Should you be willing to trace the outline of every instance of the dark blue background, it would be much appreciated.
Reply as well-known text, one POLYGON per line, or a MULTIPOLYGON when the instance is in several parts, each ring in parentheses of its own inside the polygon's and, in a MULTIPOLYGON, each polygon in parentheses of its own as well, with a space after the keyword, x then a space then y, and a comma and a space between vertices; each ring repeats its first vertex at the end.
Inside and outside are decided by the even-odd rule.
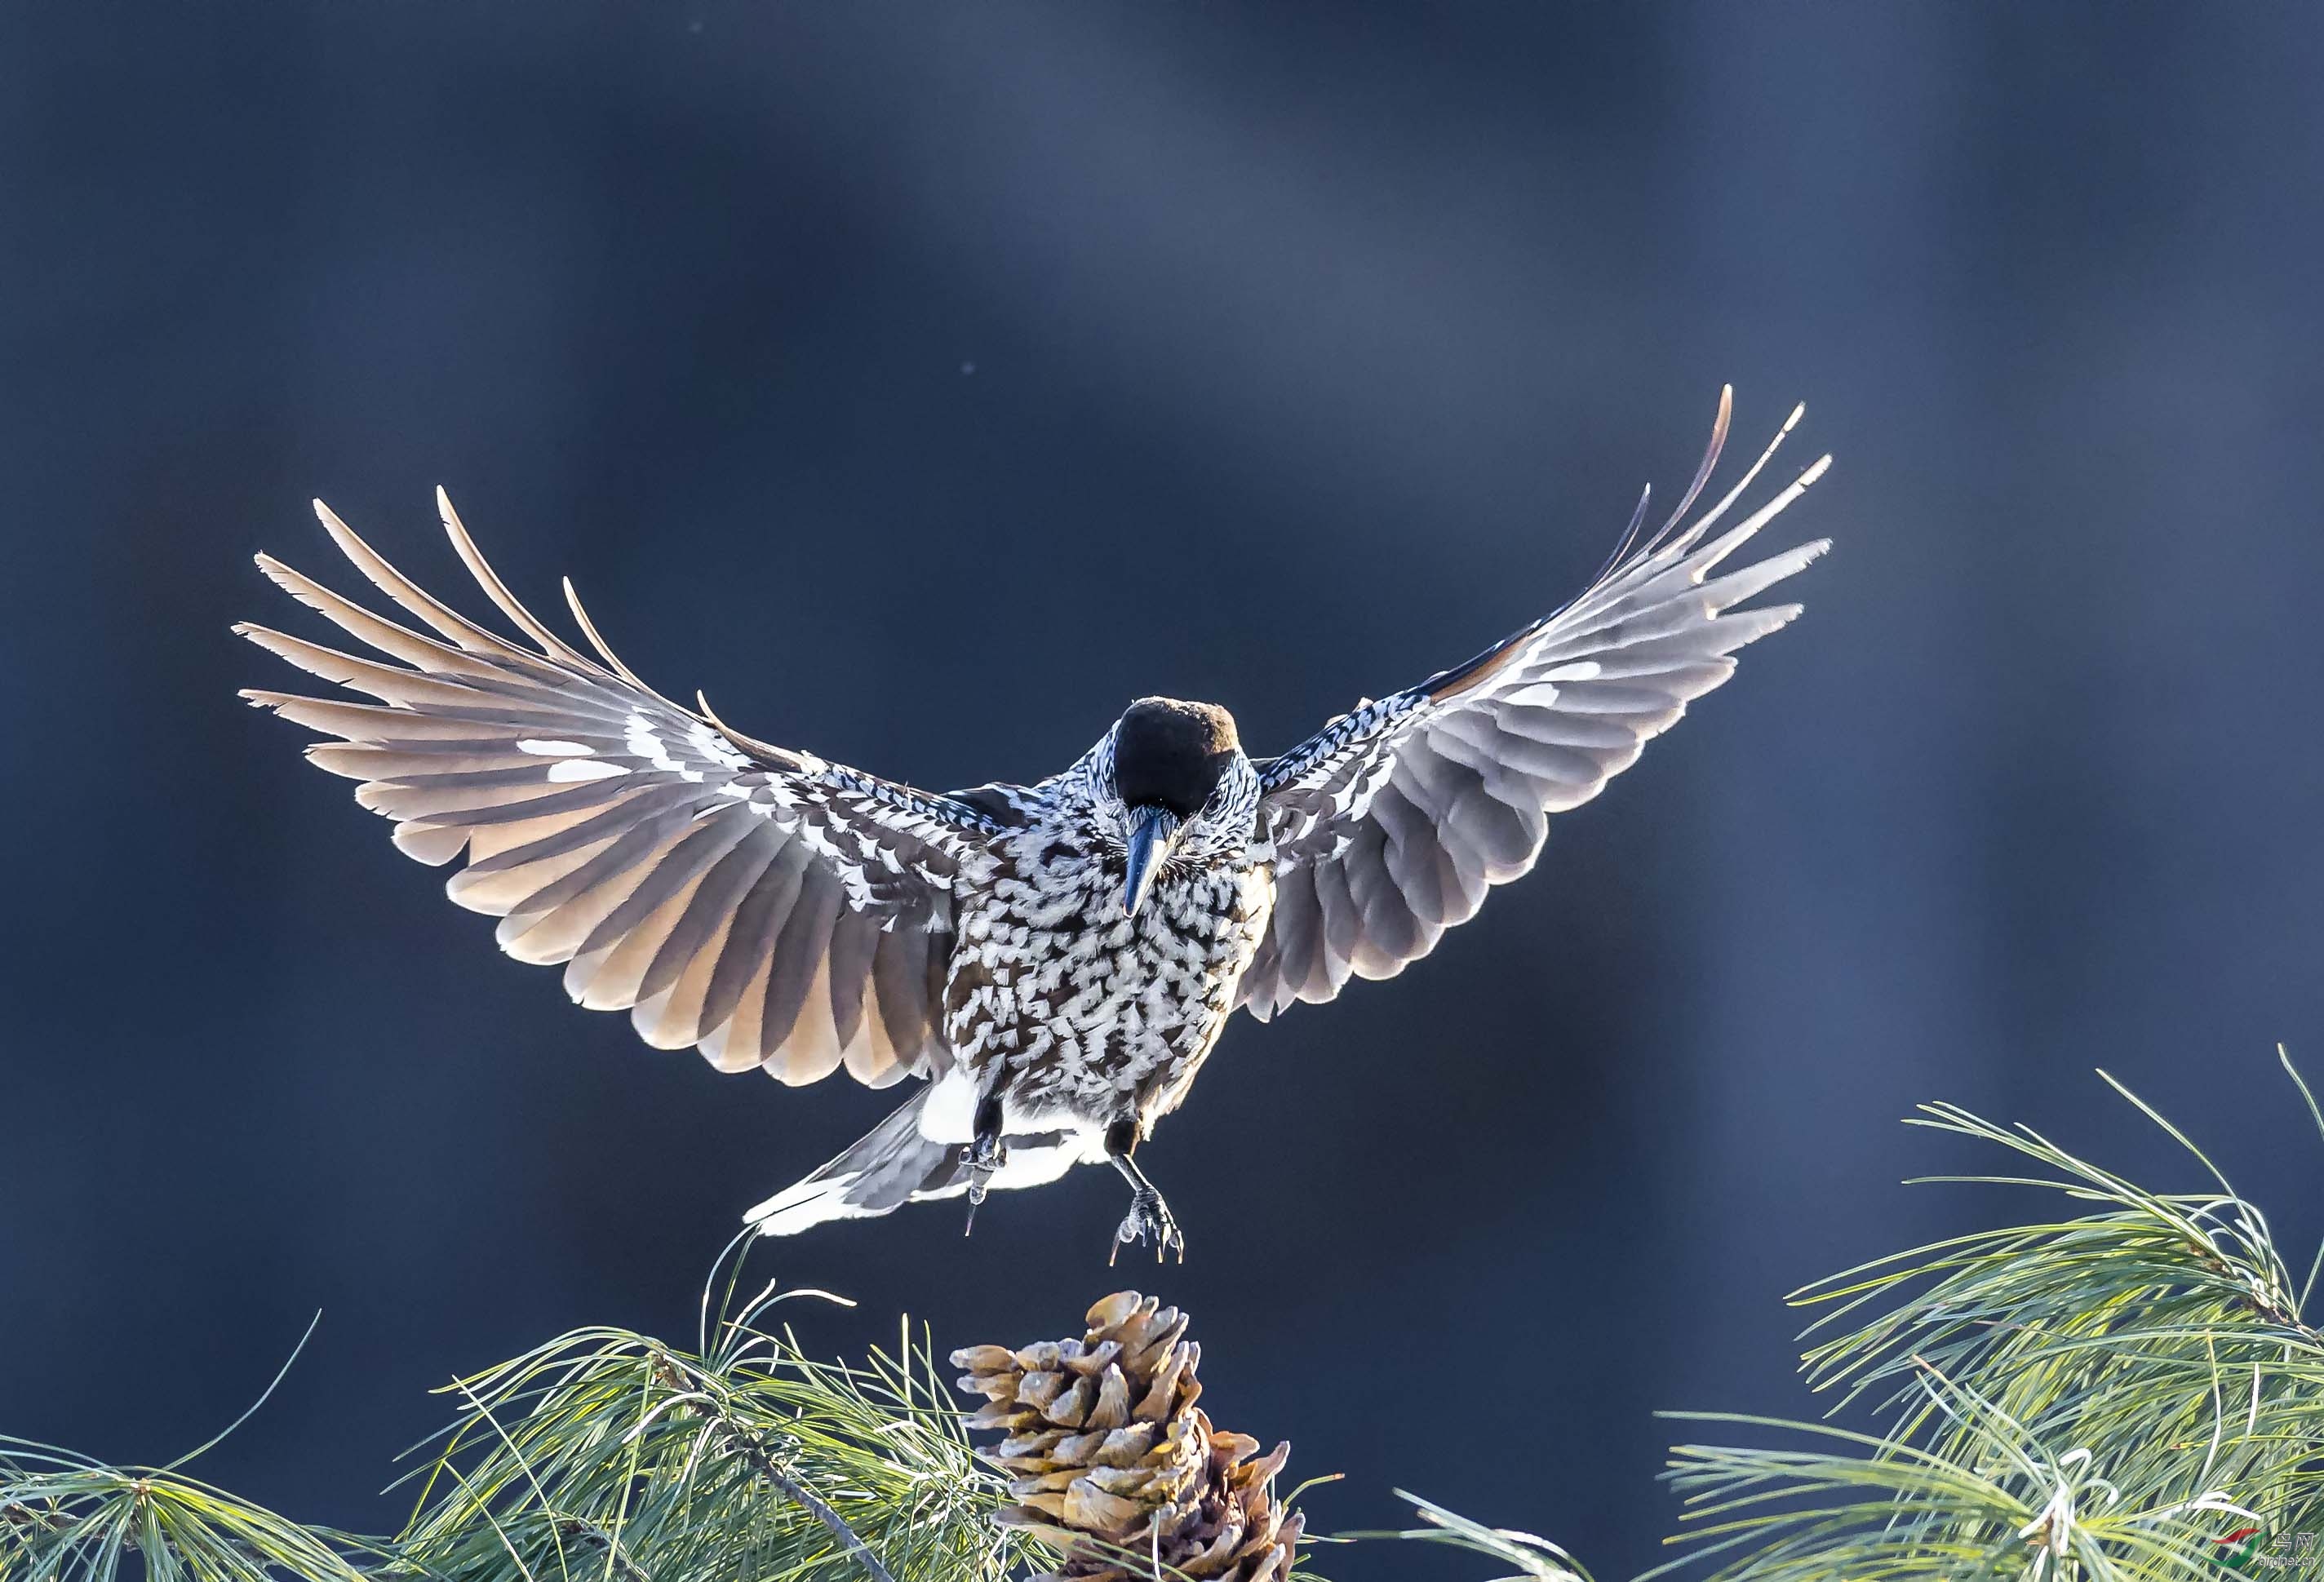
MULTIPOLYGON (((741 728, 927 785, 1038 776, 1065 764, 1139 692, 1221 699, 1265 750, 1554 604, 1598 564, 1643 480, 1683 483, 1724 380, 1747 453, 1803 396, 1797 460, 1840 458, 1777 538, 1840 540, 1801 585, 1812 610, 1594 805, 1557 822, 1543 867, 1406 976, 1263 1027, 1241 1023, 1148 1160, 1192 1232, 1185 1268, 1131 1274, 1195 1311, 1217 1418, 1294 1446, 1323 1529, 1392 1522, 1391 1484, 1562 1538, 1609 1575, 1647 1561, 1674 1511, 1653 1479, 1674 1405, 1801 1412, 1784 1291, 1854 1260, 2034 1204, 1890 1183, 1974 1157, 1894 1123, 1932 1097, 2026 1119, 2168 1185, 2194 1173, 2089 1073, 2104 1062, 2213 1145, 2291 1233, 2317 1231, 2317 1145, 2272 1059, 2279 1037, 2324 1076, 2318 632, 2324 19, 2297 6, 283 5, 11 6, 0 14, 0 428, 7 1035, 0 1150, 0 1427, 127 1460, 173 1457, 244 1406, 319 1305, 320 1332, 277 1399, 208 1463, 214 1477, 308 1518, 383 1529, 389 1457, 444 1415, 426 1388, 583 1321, 688 1330, 699 1277, 742 1209, 853 1139, 895 1096, 724 1077, 567 1005, 551 973, 516 967, 235 688, 285 676, 226 632, 241 617, 316 630, 249 568, 257 547, 343 579, 304 502, 321 492, 406 567, 456 592, 428 493, 442 481, 513 583, 546 604, 569 571, 630 662, 673 693, 701 685, 741 728)), ((1099 1293, 1120 1182, 1087 1171, 1051 1191, 995 1201, 967 1244, 949 1206, 786 1244, 769 1267, 865 1304, 808 1323, 818 1346, 858 1350, 908 1306, 949 1344, 1062 1333, 1099 1293)), ((1349 1580, 1475 1575, 1449 1555, 1326 1555, 1349 1580)))

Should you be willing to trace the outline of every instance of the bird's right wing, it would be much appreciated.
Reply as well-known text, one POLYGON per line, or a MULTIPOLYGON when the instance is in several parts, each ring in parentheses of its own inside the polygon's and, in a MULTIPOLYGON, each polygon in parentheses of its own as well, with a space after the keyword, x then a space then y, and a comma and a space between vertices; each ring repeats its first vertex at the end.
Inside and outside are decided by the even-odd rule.
POLYGON ((734 733, 702 704, 688 710, 645 686, 604 645, 567 584, 567 601, 596 658, 567 646, 512 596, 484 561, 439 492, 446 529, 469 572, 532 648, 471 622, 404 577, 318 501, 318 515, 354 566, 435 636, 387 621, 262 554, 259 566, 287 591, 394 664, 355 657, 255 626, 235 630, 297 667, 378 701, 376 704, 252 690, 245 698, 337 740, 307 750, 318 767, 359 780, 357 801, 395 822, 398 848, 430 866, 468 858, 447 888, 458 905, 501 918, 495 937, 514 958, 564 965, 567 992, 591 1009, 629 1009, 638 1034, 655 1047, 696 1046, 721 1070, 761 1066, 785 1082, 810 1082, 842 1066, 872 1087, 949 1066, 940 1024, 954 880, 997 826, 984 811, 734 733))
POLYGON ((1645 500, 1603 572, 1581 596, 1460 666, 1338 717, 1296 749, 1260 766, 1264 816, 1274 851, 1277 896, 1268 931, 1240 987, 1240 1002, 1263 1020, 1295 1002, 1334 998, 1351 976, 1385 979, 1431 951, 1446 929, 1474 915, 1489 889, 1528 871, 1543 847, 1548 816, 1587 802, 1683 713, 1689 701, 1720 685, 1735 669, 1734 651, 1790 621, 1798 605, 1737 607, 1809 565, 1827 546, 1818 540, 1713 577, 1718 567, 1822 474, 1828 456, 1747 519, 1715 537, 1709 536, 1775 451, 1774 444, 1727 496, 1687 527, 1679 526, 1714 469, 1730 418, 1730 393, 1723 391, 1711 444, 1692 485, 1664 530, 1642 538, 1645 500))

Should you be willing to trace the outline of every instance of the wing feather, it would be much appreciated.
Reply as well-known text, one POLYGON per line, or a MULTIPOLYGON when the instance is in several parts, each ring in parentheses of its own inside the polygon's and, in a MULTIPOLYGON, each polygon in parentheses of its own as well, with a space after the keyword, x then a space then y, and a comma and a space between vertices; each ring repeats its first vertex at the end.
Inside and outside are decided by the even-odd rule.
MULTIPOLYGON (((781 932, 798 896, 801 878, 811 855, 802 843, 789 841, 771 854, 768 866, 739 904, 726 949, 714 970, 702 1009, 706 1026, 715 1028, 737 1013, 750 984, 762 983, 781 932)), ((757 1043, 763 987, 751 1004, 748 1026, 751 1041, 757 1043)))
MULTIPOLYGON (((763 1004, 763 984, 772 963, 770 952, 755 957, 755 972, 742 986, 732 1010, 703 1041, 698 1047, 714 1066, 724 1072, 738 1072, 763 1066, 767 1053, 761 1037, 760 1010, 763 1004)), ((705 1016, 710 1018, 713 1012, 706 999, 705 1016)))
POLYGON ((872 982, 880 1021, 899 1058, 909 1067, 929 1060, 931 1051, 942 1048, 939 1024, 942 979, 937 964, 924 952, 912 950, 908 939, 894 930, 883 934, 874 954, 872 982))
POLYGON ((841 1066, 876 1086, 947 1065, 937 1010, 952 937, 952 888, 996 828, 985 812, 751 738, 649 687, 614 655, 567 584, 565 598, 595 657, 558 637, 500 579, 439 491, 447 538, 479 588, 525 641, 504 637, 425 592, 318 501, 323 528, 356 571, 416 625, 383 616, 267 555, 257 561, 267 577, 369 651, 347 652, 256 625, 235 630, 294 667, 375 702, 254 690, 244 697, 329 739, 308 750, 318 767, 357 781, 357 802, 392 821, 397 847, 431 865, 468 859, 446 887, 456 904, 500 918, 494 937, 516 959, 564 966, 567 992, 589 1008, 628 1011, 641 1039, 660 1048, 693 1044, 722 1070, 760 1066, 788 1081, 810 1081, 841 1066))
MULTIPOLYGON (((715 962, 714 936, 723 941, 738 906, 771 860, 782 839, 770 824, 747 817, 732 821, 740 826, 737 838, 716 853, 695 888, 687 906, 657 950, 636 990, 641 1001, 660 996, 688 969, 697 955, 708 955, 715 962)), ((696 1042, 696 1035, 660 1047, 684 1047, 696 1042)))
POLYGON ((1474 915, 1488 888, 1528 871, 1543 849, 1548 816, 1590 801, 1697 698, 1733 674, 1736 651, 1790 622, 1800 605, 1735 608, 1796 574, 1825 552, 1825 541, 1806 543, 1715 576, 1711 574, 1823 474, 1828 456, 1734 525, 1712 535, 1802 416, 1797 409, 1742 479, 1691 524, 1680 525, 1711 479, 1729 428, 1732 392, 1724 392, 1704 458, 1685 496, 1659 531, 1643 540, 1644 499, 1602 573, 1579 598, 1461 666, 1333 720, 1307 742, 1263 767, 1263 814, 1276 850, 1277 909, 1240 989, 1242 1003, 1265 1018, 1296 1000, 1328 1000, 1353 976, 1386 978, 1433 948, 1444 929, 1474 915))
MULTIPOLYGON (((790 1083, 813 1080, 798 1073, 811 1069, 816 1078, 828 1072, 821 1040, 816 1039, 817 1018, 810 1014, 810 989, 826 952, 831 928, 844 900, 839 881, 821 867, 809 867, 803 872, 799 895, 774 951, 774 967, 768 982, 763 1020, 768 1035, 787 1037, 803 1020, 813 1050, 794 1051, 787 1066, 774 1069, 778 1079, 790 1083)), ((835 1046, 829 1059, 835 1064, 839 1057, 835 1046)), ((829 1018, 826 1009, 819 1019, 827 1026, 829 1018)))
POLYGON ((830 1010, 840 1047, 849 1052, 850 1073, 863 1081, 866 1070, 878 1070, 879 1059, 872 1051, 872 1041, 863 1035, 865 1003, 871 970, 880 935, 877 922, 860 911, 844 910, 835 918, 828 949, 830 1010))

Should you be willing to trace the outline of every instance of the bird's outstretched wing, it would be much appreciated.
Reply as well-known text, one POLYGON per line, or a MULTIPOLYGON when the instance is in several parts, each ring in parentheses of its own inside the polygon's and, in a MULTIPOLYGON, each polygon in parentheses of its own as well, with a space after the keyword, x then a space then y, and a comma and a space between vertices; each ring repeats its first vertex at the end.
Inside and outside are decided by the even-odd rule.
POLYGON ((1474 915, 1489 888, 1527 872, 1542 850, 1548 815, 1585 803, 1700 696, 1732 674, 1735 650, 1789 622, 1800 606, 1734 607, 1809 565, 1828 545, 1812 542, 1714 578, 1712 571, 1821 475, 1828 456, 1732 529, 1710 536, 1800 418, 1798 409, 1738 485, 1690 526, 1679 527, 1710 478, 1726 436, 1732 396, 1722 393, 1710 447, 1687 494, 1663 529, 1642 539, 1645 498, 1608 566, 1578 599, 1462 665, 1334 719, 1307 742, 1261 767, 1264 816, 1275 844, 1277 897, 1268 932, 1240 986, 1240 1001, 1264 1020, 1296 1000, 1327 1001, 1353 976, 1386 979, 1430 951, 1444 930, 1474 915))
POLYGON ((629 1009, 639 1035, 659 1048, 695 1045, 722 1070, 761 1065, 785 1082, 813 1081, 840 1066, 873 1087, 946 1067, 940 1005, 955 875, 994 827, 978 809, 734 733, 701 704, 689 710, 649 689, 605 647, 567 584, 567 602, 595 657, 567 645, 517 601, 486 564, 439 491, 444 524, 462 560, 493 602, 535 646, 528 648, 469 621, 408 580, 318 501, 322 524, 354 566, 428 631, 388 621, 263 554, 257 564, 276 583, 388 660, 355 657, 254 625, 235 630, 300 668, 379 702, 372 704, 249 690, 244 698, 337 740, 307 750, 318 766, 360 781, 357 801, 395 822, 395 844, 431 866, 468 857, 447 889, 460 906, 502 918, 495 935, 507 953, 532 963, 565 962, 567 992, 592 1009, 629 1009))

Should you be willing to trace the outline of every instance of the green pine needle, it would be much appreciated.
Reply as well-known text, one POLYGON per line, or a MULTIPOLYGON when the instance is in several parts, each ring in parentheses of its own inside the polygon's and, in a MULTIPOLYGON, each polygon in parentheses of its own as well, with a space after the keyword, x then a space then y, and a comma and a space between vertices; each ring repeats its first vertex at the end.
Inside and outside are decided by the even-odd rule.
POLYGON ((171 1469, 115 1469, 48 1447, 0 1439, 0 1582, 384 1582, 391 1577, 483 1582, 1001 1582, 1047 1551, 991 1519, 1006 1500, 1004 1481, 975 1461, 927 1338, 906 1328, 894 1357, 875 1350, 862 1365, 810 1361, 789 1333, 760 1322, 779 1298, 767 1292, 733 1316, 706 1314, 701 1345, 687 1349, 621 1329, 585 1329, 446 1388, 460 1410, 418 1471, 414 1516, 397 1540, 371 1540, 300 1526, 171 1469))
MULTIPOLYGON (((2075 1207, 2070 1216, 1932 1243, 1815 1283, 1791 1300, 1819 1310, 1802 1363, 1809 1384, 1865 1426, 1712 1414, 1687 1420, 1748 1429, 1775 1444, 1679 1446, 1665 1476, 1684 1504, 1679 1557, 1646 1575, 1698 1568, 1712 1582, 1877 1582, 1934 1577, 2037 1582, 2191 1582, 2239 1560, 2230 1536, 2324 1534, 2324 1335, 2304 1317, 2324 1248, 2297 1283, 2262 1214, 2184 1135, 2109 1077, 2105 1079, 2186 1150, 2209 1183, 2194 1192, 2154 1192, 2073 1154, 2029 1127, 1996 1126, 1952 1105, 1928 1105, 1913 1122, 2008 1150, 2022 1173, 1966 1179, 2040 1187, 2075 1207)), ((0 1582, 1000 1582, 1058 1559, 992 1518, 1008 1501, 1006 1483, 975 1460, 925 1333, 857 1365, 815 1362, 764 1316, 794 1292, 735 1304, 739 1262, 689 1348, 617 1329, 585 1329, 447 1387, 458 1412, 414 1473, 415 1512, 398 1539, 365 1539, 292 1522, 169 1467, 115 1468, 43 1445, 0 1438, 0 1582)), ((1409 1496, 1424 1524, 1377 1536, 1453 1545, 1503 1568, 1498 1582, 1591 1582, 1587 1571, 1555 1545, 1409 1496)), ((2322 1133, 2324 1110, 2286 1059, 2284 1066, 2322 1133)))
POLYGON ((2253 1525, 2271 1533, 2316 1532, 2324 1517, 2324 1337, 2302 1318, 2303 1298, 2261 1214, 2183 1134, 2106 1073, 2099 1074, 2185 1149, 2212 1184, 2192 1193, 2155 1193, 2071 1154, 2028 1127, 1999 1127, 1952 1105, 1927 1106, 1914 1122, 2006 1148, 2031 1164, 2030 1173, 1966 1178, 2042 1187, 2092 1209, 2078 1217, 1956 1237, 1848 1271, 1794 1293, 1794 1303, 1829 1309, 1809 1330, 1803 1367, 1812 1387, 1873 1413, 1875 1432, 1748 1418, 1692 1417, 1754 1425, 1809 1441, 1798 1449, 1680 1446, 1665 1476, 1686 1502, 1685 1556, 1654 1572, 1713 1559, 1712 1582, 1857 1582, 1892 1576, 2133 1578, 2217 1577, 2222 1534, 2253 1525))
POLYGON ((359 1582, 391 1557, 386 1545, 295 1523, 174 1470, 107 1467, 63 1450, 13 1438, 0 1438, 0 1577, 12 1582, 107 1582, 141 1576, 154 1582, 359 1582))
POLYGON ((1031 1548, 991 1522, 1006 1492, 1001 1480, 975 1461, 925 1336, 858 1366, 809 1361, 788 1331, 761 1328, 758 1319, 778 1299, 768 1295, 715 1329, 706 1350, 688 1351, 620 1329, 583 1330, 448 1388, 465 1406, 436 1460, 419 1476, 421 1505, 398 1547, 402 1558, 454 1582, 521 1576, 540 1582, 650 1577, 678 1582, 1001 1582, 1031 1548))

